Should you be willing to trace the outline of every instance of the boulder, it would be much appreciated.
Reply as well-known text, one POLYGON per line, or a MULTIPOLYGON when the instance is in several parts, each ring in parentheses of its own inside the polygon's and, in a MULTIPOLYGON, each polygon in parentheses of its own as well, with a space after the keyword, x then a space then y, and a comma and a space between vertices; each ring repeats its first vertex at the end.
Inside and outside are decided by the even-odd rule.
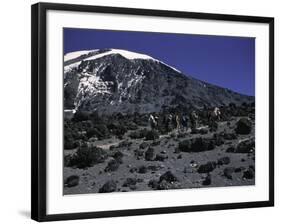
POLYGON ((210 161, 205 164, 200 165, 197 171, 199 173, 207 173, 211 172, 215 169, 217 164, 215 163, 217 162, 211 161, 210 161))
POLYGON ((147 173, 148 169, 146 166, 140 166, 138 169, 138 173, 145 174, 143 173, 147 173))
POLYGON ((233 140, 237 139, 237 135, 238 134, 234 133, 230 132, 232 133, 223 133, 223 135, 222 135, 225 140, 233 140))
POLYGON ((157 154, 155 158, 155 161, 165 161, 163 160, 168 159, 168 156, 161 154, 157 154))
POLYGON ((99 193, 107 193, 116 191, 117 187, 117 185, 115 181, 111 180, 109 181, 108 181, 99 189, 99 193))
POLYGON ((175 189, 179 188, 178 184, 175 183, 177 182, 173 182, 171 183, 165 180, 162 180, 164 181, 159 182, 157 186, 157 190, 164 190, 175 189))
POLYGON ((122 152, 118 151, 115 153, 114 153, 112 157, 119 163, 121 164, 123 162, 122 159, 124 155, 122 152))
POLYGON ((115 159, 113 159, 109 161, 105 169, 105 172, 109 172, 116 171, 119 167, 119 162, 115 159))
POLYGON ((237 153, 250 153, 254 152, 255 147, 255 143, 254 139, 247 139, 249 140, 245 140, 239 143, 236 148, 234 152, 237 153))
POLYGON ((227 179, 231 179, 232 181, 232 175, 235 171, 235 168, 233 167, 226 167, 223 172, 223 176, 227 178, 227 179))
POLYGON ((226 156, 226 157, 219 158, 217 162, 217 166, 218 165, 222 166, 220 165, 226 165, 230 163, 230 158, 226 156))
POLYGON ((140 149, 145 149, 145 148, 149 147, 149 143, 146 142, 142 142, 139 146, 140 149))
POLYGON ((123 187, 129 187, 133 185, 136 185, 137 181, 138 182, 136 178, 127 178, 125 182, 123 183, 123 187))
POLYGON ((224 144, 224 141, 222 136, 218 134, 214 133, 216 134, 213 134, 213 140, 215 145, 218 146, 222 146, 220 145, 224 144))
POLYGON ((212 184, 211 183, 211 176, 209 173, 202 182, 202 185, 205 186, 212 184))
POLYGON ((69 176, 66 180, 64 184, 66 187, 73 187, 78 185, 79 183, 79 178, 80 180, 79 176, 75 175, 70 175, 72 176, 69 176))
POLYGON ((154 155, 155 154, 154 150, 155 152, 154 148, 150 147, 149 147, 145 153, 145 160, 149 161, 153 161, 154 159, 154 155))
POLYGON ((148 186, 152 188, 153 189, 157 189, 158 185, 158 181, 153 179, 154 180, 150 180, 148 184, 148 186))
POLYGON ((255 173, 253 169, 251 168, 247 169, 249 170, 244 171, 243 176, 242 178, 245 179, 253 179, 255 177, 255 173))
POLYGON ((247 135, 251 133, 252 126, 251 121, 247 118, 241 118, 236 124, 236 128, 235 130, 236 134, 247 135))
POLYGON ((178 179, 171 171, 167 171, 167 172, 160 176, 159 182, 162 182, 164 180, 168 182, 169 183, 175 182, 179 180, 178 179))

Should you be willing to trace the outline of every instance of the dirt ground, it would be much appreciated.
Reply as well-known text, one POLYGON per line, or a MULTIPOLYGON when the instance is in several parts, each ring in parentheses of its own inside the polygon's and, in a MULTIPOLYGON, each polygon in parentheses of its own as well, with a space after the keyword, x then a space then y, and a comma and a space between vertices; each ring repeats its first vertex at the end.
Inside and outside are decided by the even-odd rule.
MULTIPOLYGON (((251 133, 247 135, 237 135, 238 138, 233 140, 224 140, 223 144, 211 150, 198 152, 182 152, 177 150, 179 142, 188 139, 200 137, 205 138, 211 138, 214 133, 209 132, 206 134, 191 134, 190 130, 180 134, 175 131, 167 135, 162 135, 158 140, 131 139, 128 132, 125 134, 124 139, 111 138, 94 142, 96 146, 108 151, 112 154, 117 151, 123 154, 122 160, 115 171, 106 171, 107 164, 113 159, 110 156, 102 163, 83 169, 68 167, 64 167, 64 183, 66 182, 67 178, 73 175, 77 176, 77 184, 70 185, 64 184, 64 192, 65 195, 73 194, 94 193, 101 192, 102 187, 108 182, 114 182, 113 186, 103 192, 109 192, 142 191, 191 188, 212 187, 255 185, 255 176, 251 177, 247 176, 247 170, 255 168, 255 159, 254 150, 249 153, 235 153, 228 150, 231 146, 236 147, 239 142, 254 138, 255 129, 253 124, 251 133), (212 170, 205 172, 199 172, 200 166, 213 161, 217 164, 212 170), (153 147, 153 159, 147 160, 144 155, 149 147, 153 147), (220 163, 218 162, 222 157, 224 162, 220 163), (128 144, 121 144, 123 142, 128 144)), ((218 122, 219 126, 216 133, 229 132, 233 131, 239 117, 235 117, 228 122, 218 122)), ((65 155, 75 154, 76 150, 64 150, 65 155)))

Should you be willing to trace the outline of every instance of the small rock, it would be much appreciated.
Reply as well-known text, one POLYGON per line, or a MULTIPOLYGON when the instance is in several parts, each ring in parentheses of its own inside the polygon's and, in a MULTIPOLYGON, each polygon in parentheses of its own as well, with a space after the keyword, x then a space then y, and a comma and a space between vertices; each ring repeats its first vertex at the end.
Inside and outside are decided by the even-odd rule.
POLYGON ((163 161, 169 157, 161 154, 157 154, 155 158, 155 161, 163 161))
POLYGON ((167 171, 167 172, 160 176, 159 182, 163 181, 164 180, 170 183, 173 182, 178 181, 177 177, 170 171, 167 171))
POLYGON ((137 179, 135 178, 127 178, 125 182, 123 183, 123 187, 130 187, 132 185, 136 185, 137 181, 137 179))
POLYGON ((227 179, 231 179, 232 181, 232 175, 235 170, 236 169, 232 167, 228 167, 224 169, 223 174, 227 179))
POLYGON ((122 163, 122 159, 124 155, 122 152, 118 151, 115 153, 114 153, 113 157, 117 162, 121 164, 122 163))
POLYGON ((73 187, 78 185, 79 183, 79 178, 80 180, 79 176, 75 175, 70 175, 72 176, 69 176, 66 180, 64 184, 66 187, 73 187))
POLYGON ((254 152, 255 142, 253 139, 248 139, 250 140, 245 140, 239 143, 236 148, 235 151, 235 153, 250 153, 254 152))
POLYGON ((131 168, 129 171, 132 173, 134 173, 138 171, 139 170, 135 167, 131 168))
POLYGON ((149 147, 149 143, 145 142, 144 142, 142 143, 141 143, 139 147, 140 149, 144 149, 148 147, 149 147))
POLYGON ((116 171, 119 167, 119 163, 114 159, 113 159, 109 161, 107 167, 105 168, 105 172, 109 172, 116 171))
POLYGON ((158 181, 156 180, 150 180, 148 184, 148 186, 154 189, 156 189, 158 186, 158 181))
POLYGON ((211 176, 209 173, 204 180, 203 179, 202 185, 206 186, 211 184, 211 176))
POLYGON ((230 153, 234 153, 235 151, 235 147, 234 146, 230 146, 230 147, 226 149, 226 152, 230 153))
POLYGON ((216 167, 216 162, 212 161, 210 162, 208 162, 205 164, 200 165, 197 171, 199 173, 208 173, 213 171, 216 167))
POLYGON ((153 161, 154 157, 154 150, 155 152, 154 148, 150 147, 149 147, 145 153, 145 160, 149 161, 153 161))
POLYGON ((237 167, 239 168, 235 168, 234 172, 237 173, 241 172, 246 168, 242 167, 237 167))
POLYGON ((244 171, 243 176, 242 178, 245 179, 253 179, 255 175, 254 172, 254 170, 250 168, 248 170, 244 171))
POLYGON ((148 170, 146 166, 140 166, 138 170, 138 173, 145 174, 143 173, 147 173, 148 170))
POLYGON ((228 157, 221 157, 223 158, 219 158, 217 162, 217 164, 221 166, 222 165, 226 165, 230 163, 230 158, 228 157))
POLYGON ((107 193, 116 191, 117 187, 117 183, 116 185, 115 181, 111 180, 107 182, 99 189, 99 193, 107 193))

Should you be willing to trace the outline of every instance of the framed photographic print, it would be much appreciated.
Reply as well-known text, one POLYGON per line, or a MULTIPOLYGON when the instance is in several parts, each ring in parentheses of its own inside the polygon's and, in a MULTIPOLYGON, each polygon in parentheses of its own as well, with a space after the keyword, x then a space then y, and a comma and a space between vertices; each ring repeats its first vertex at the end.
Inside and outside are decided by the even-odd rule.
POLYGON ((106 217, 212 210, 274 206, 274 29, 274 18, 261 17, 125 8, 45 3, 39 3, 32 6, 32 218, 38 221, 46 221, 106 217))

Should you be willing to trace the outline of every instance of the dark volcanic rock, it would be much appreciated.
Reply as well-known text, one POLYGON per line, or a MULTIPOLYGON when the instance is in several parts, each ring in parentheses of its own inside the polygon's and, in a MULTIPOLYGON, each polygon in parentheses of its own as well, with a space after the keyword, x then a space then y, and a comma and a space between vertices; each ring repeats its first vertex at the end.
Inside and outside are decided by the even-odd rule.
POLYGON ((252 139, 248 139, 250 140, 247 140, 240 142, 237 146, 235 150, 235 153, 250 153, 254 152, 255 145, 255 141, 252 139))
POLYGON ((138 171, 138 168, 134 167, 129 170, 130 173, 134 173, 138 171))
POLYGON ((200 165, 197 171, 199 173, 208 173, 213 171, 216 167, 216 162, 212 161, 210 162, 208 162, 205 164, 200 165))
POLYGON ((250 134, 252 127, 251 127, 252 125, 250 120, 246 118, 242 118, 237 122, 236 127, 236 129, 235 130, 237 134, 240 134, 245 135, 250 134))
POLYGON ((111 180, 107 182, 99 189, 99 193, 107 193, 116 191, 117 187, 117 185, 115 181, 111 180))
POLYGON ((223 138, 226 140, 232 140, 237 139, 237 134, 233 133, 223 133, 223 138))
POLYGON ((243 176, 242 178, 247 179, 253 179, 255 175, 254 170, 250 168, 248 170, 244 171, 243 176))
POLYGON ((105 172, 109 172, 116 171, 119 167, 119 162, 115 159, 113 159, 109 161, 107 167, 105 168, 105 172))
POLYGON ((145 160, 149 161, 153 161, 154 159, 155 152, 154 148, 150 147, 149 147, 145 153, 145 160))
POLYGON ((161 144, 161 141, 159 140, 158 141, 154 141, 150 144, 153 146, 156 146, 161 144))
POLYGON ((227 148, 226 151, 226 152, 230 153, 234 153, 235 151, 235 147, 233 146, 231 146, 227 148))
POLYGON ((223 158, 219 158, 217 162, 218 165, 226 165, 230 163, 230 158, 228 157, 221 157, 223 158))
POLYGON ((235 168, 235 171, 233 172, 237 173, 241 172, 246 169, 243 167, 239 167, 235 168))
POLYGON ((199 130, 199 134, 203 135, 208 133, 208 129, 206 128, 202 128, 200 129, 199 130))
POLYGON ((121 164, 122 163, 122 159, 124 155, 122 152, 118 151, 115 153, 114 153, 112 157, 119 163, 121 164))
POLYGON ((149 143, 145 142, 142 142, 139 147, 140 149, 144 149, 148 147, 149 147, 149 143))
POLYGON ((157 189, 158 185, 158 181, 156 180, 150 180, 148 184, 148 186, 154 189, 157 189))
POLYGON ((129 140, 125 140, 123 141, 118 144, 118 148, 124 147, 128 147, 132 145, 132 142, 128 141, 129 140))
POLYGON ((213 136, 213 140, 215 145, 218 146, 220 146, 224 144, 224 142, 223 137, 218 134, 215 133, 213 136))
POLYGON ((155 158, 155 161, 165 161, 163 160, 168 159, 168 156, 160 154, 157 154, 155 158))
POLYGON ((79 176, 75 175, 70 175, 72 176, 69 176, 66 180, 64 184, 66 187, 73 187, 78 185, 79 183, 79 178, 80 180, 79 176))
POLYGON ((235 171, 235 168, 233 167, 226 167, 223 172, 223 175, 228 179, 232 179, 232 175, 235 171))
POLYGON ((147 173, 148 169, 146 166, 140 166, 138 170, 138 173, 144 174, 147 173))
POLYGON ((157 186, 157 190, 164 190, 175 189, 179 188, 178 184, 175 183, 177 182, 173 182, 171 183, 165 180, 162 180, 164 181, 159 182, 157 186))
POLYGON ((154 171, 160 170, 162 168, 160 166, 152 165, 151 165, 147 167, 149 170, 154 171))
POLYGON ((163 181, 164 180, 170 183, 173 182, 178 181, 178 179, 171 171, 167 171, 167 172, 160 176, 159 182, 163 181))
POLYGON ((205 185, 210 185, 211 183, 211 176, 209 173, 203 181, 202 180, 202 185, 207 186, 205 185))
POLYGON ((127 178, 123 185, 123 187, 129 187, 133 185, 136 185, 138 181, 137 180, 136 178, 127 178))
POLYGON ((144 155, 144 151, 140 149, 138 149, 134 150, 134 152, 135 156, 139 159, 143 157, 144 155))

